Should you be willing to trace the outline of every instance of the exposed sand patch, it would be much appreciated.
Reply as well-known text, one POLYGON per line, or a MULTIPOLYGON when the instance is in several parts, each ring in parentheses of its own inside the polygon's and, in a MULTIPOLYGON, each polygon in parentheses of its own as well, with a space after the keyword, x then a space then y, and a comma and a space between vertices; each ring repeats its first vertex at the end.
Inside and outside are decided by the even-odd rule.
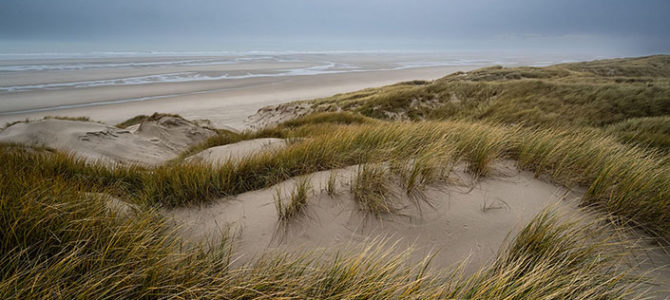
POLYGON ((122 129, 94 122, 51 119, 14 124, 0 132, 0 142, 49 147, 84 158, 91 161, 99 161, 105 163, 114 163, 152 165, 160 164, 174 157, 192 145, 199 143, 216 133, 212 130, 198 126, 189 121, 179 118, 165 116, 157 120, 147 120, 136 126, 126 129, 122 129))
POLYGON ((308 177, 313 188, 305 215, 294 220, 285 230, 280 228, 274 201, 276 190, 280 188, 286 199, 294 187, 297 179, 289 180, 267 189, 245 193, 232 197, 222 199, 209 206, 198 208, 182 208, 162 212, 178 225, 185 239, 195 242, 219 239, 222 233, 229 231, 234 237, 236 252, 242 255, 241 262, 274 249, 292 251, 301 251, 312 248, 344 249, 347 245, 383 238, 392 243, 397 243, 399 249, 416 247, 413 259, 420 260, 434 251, 439 251, 433 262, 435 267, 449 267, 469 258, 468 271, 473 271, 491 261, 509 234, 513 235, 548 205, 556 205, 560 211, 572 214, 579 214, 573 200, 582 196, 581 192, 574 192, 537 179, 529 172, 523 172, 501 165, 500 172, 475 183, 463 170, 454 172, 454 176, 461 184, 442 185, 426 191, 426 197, 436 208, 432 209, 425 205, 420 212, 404 194, 398 191, 398 201, 404 205, 399 215, 387 215, 380 220, 366 215, 358 209, 349 190, 349 184, 357 171, 357 166, 337 170, 337 195, 331 198, 323 191, 331 171, 315 173, 308 177))
POLYGON ((304 116, 314 111, 310 103, 304 103, 299 102, 295 103, 287 103, 267 106, 260 109, 254 114, 249 116, 246 121, 250 128, 259 129, 269 127, 304 116))
POLYGON ((285 139, 271 138, 261 138, 259 139, 247 140, 236 143, 209 148, 186 158, 185 161, 190 162, 198 162, 216 164, 214 165, 222 164, 229 160, 238 161, 246 157, 260 153, 283 148, 286 144, 285 139))

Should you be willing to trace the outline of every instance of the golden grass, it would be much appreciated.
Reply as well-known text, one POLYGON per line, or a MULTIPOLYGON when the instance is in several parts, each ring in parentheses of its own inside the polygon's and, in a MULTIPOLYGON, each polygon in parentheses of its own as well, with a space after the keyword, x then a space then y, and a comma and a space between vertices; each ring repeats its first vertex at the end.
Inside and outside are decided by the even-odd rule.
MULTIPOLYGON (((0 256, 0 298, 167 298, 172 297, 238 299, 311 298, 339 299, 344 298, 388 299, 492 298, 523 299, 533 298, 604 299, 634 298, 638 296, 637 283, 623 262, 624 248, 603 225, 559 224, 555 217, 544 214, 527 226, 492 265, 471 276, 461 278, 456 270, 444 273, 426 272, 427 265, 407 262, 407 255, 396 255, 386 246, 371 246, 361 252, 342 253, 335 256, 317 254, 269 254, 241 267, 230 268, 230 246, 225 243, 217 247, 186 246, 175 237, 150 207, 156 205, 172 206, 202 203, 214 198, 269 186, 294 176, 348 165, 389 163, 389 170, 382 172, 361 171, 357 180, 366 192, 392 174, 393 162, 404 162, 408 169, 398 172, 407 191, 419 189, 449 170, 455 161, 466 161, 473 173, 484 175, 489 163, 497 158, 515 158, 523 168, 550 175, 558 182, 589 185, 586 202, 633 221, 649 231, 665 237, 668 232, 668 166, 660 163, 656 154, 623 145, 597 131, 534 130, 469 122, 428 122, 420 123, 365 125, 318 124, 289 129, 284 134, 314 134, 280 151, 260 154, 220 168, 201 165, 175 164, 149 169, 130 167, 107 168, 41 149, 4 146, 0 152, 0 201, 2 252, 0 256), (84 192, 102 192, 116 195, 133 202, 147 204, 137 217, 121 218, 110 212, 104 198, 85 197, 84 192)), ((304 209, 307 187, 300 184, 285 211, 286 216, 296 216, 304 209)), ((388 202, 360 201, 374 213, 393 212, 388 202)))
MULTIPOLYGON (((668 114, 668 60, 667 56, 563 65, 545 68, 490 68, 449 76, 434 82, 416 81, 340 95, 313 102, 313 109, 329 111, 344 109, 383 119, 393 114, 413 120, 436 119, 460 119, 456 121, 405 123, 380 121, 349 112, 312 114, 259 132, 234 133, 219 131, 218 135, 190 149, 168 164, 151 169, 132 166, 109 167, 91 163, 49 149, 0 145, 0 265, 0 299, 134 299, 138 298, 271 299, 632 299, 644 297, 629 260, 635 246, 613 225, 600 220, 563 223, 549 211, 542 212, 502 249, 492 264, 467 277, 457 270, 429 270, 430 256, 422 262, 410 261, 410 249, 398 253, 394 247, 379 241, 338 253, 315 251, 301 254, 269 253, 239 267, 230 267, 234 254, 226 237, 220 245, 184 245, 154 208, 204 204, 221 197, 268 187, 295 176, 353 165, 361 165, 350 187, 361 210, 377 216, 395 212, 389 181, 398 179, 404 192, 420 206, 423 189, 447 176, 455 164, 463 162, 474 176, 487 176, 493 161, 514 158, 520 167, 563 184, 588 187, 582 204, 599 208, 660 238, 670 238, 670 162, 667 153, 622 144, 618 141, 647 146, 665 145, 666 117, 624 119, 668 114), (183 158, 206 148, 257 137, 291 138, 294 142, 282 150, 260 154, 217 167, 182 163, 183 158), (138 213, 127 215, 114 209, 105 193, 139 205, 138 213), (616 123, 605 130, 582 128, 586 125, 601 126, 616 123), (530 126, 503 125, 478 121, 486 120, 530 126)), ((310 188, 307 179, 299 180, 288 199, 275 198, 281 225, 304 213, 310 188)), ((335 195, 336 178, 332 171, 325 188, 328 195, 335 195)), ((123 127, 165 115, 136 117, 118 126, 123 127)))
POLYGON ((182 118, 181 116, 177 114, 155 113, 150 116, 144 115, 139 115, 122 122, 116 125, 115 126, 119 128, 126 128, 130 126, 140 124, 145 121, 149 120, 152 121, 156 121, 163 117, 167 116, 172 117, 178 118, 182 118))
POLYGON ((277 189, 275 199, 274 199, 279 221, 282 224, 286 224, 291 220, 298 216, 302 215, 308 204, 308 195, 311 190, 310 181, 308 177, 303 177, 296 182, 294 189, 291 193, 287 202, 284 201, 280 189, 277 189))
POLYGON ((378 119, 409 120, 484 120, 542 128, 584 126, 602 127, 632 118, 662 116, 670 114, 670 56, 661 55, 649 57, 601 61, 559 65, 540 68, 522 67, 515 68, 489 67, 465 73, 459 72, 431 82, 408 82, 342 94, 320 99, 305 101, 315 112, 330 111, 353 112, 378 119))
POLYGON ((526 227, 492 265, 469 277, 462 277, 458 271, 427 272, 430 257, 420 263, 408 261, 410 249, 397 254, 392 246, 379 242, 336 254, 316 251, 301 254, 271 253, 234 268, 230 266, 232 254, 227 239, 219 246, 206 248, 196 245, 185 246, 167 227, 162 219, 150 210, 141 212, 133 218, 119 218, 107 207, 103 198, 84 197, 81 193, 86 187, 59 180, 46 182, 35 180, 41 175, 25 170, 9 175, 4 168, 0 180, 1 243, 0 262, 0 296, 4 299, 78 298, 95 299, 118 298, 297 299, 390 299, 441 299, 448 298, 471 299, 521 299, 536 298, 587 299, 615 299, 640 297, 637 279, 629 275, 616 240, 603 225, 576 226, 572 224, 561 224, 549 213, 543 214, 526 227))
POLYGON ((392 201, 394 196, 391 187, 392 182, 388 171, 385 167, 377 165, 370 165, 366 164, 359 167, 357 174, 350 184, 350 188, 354 199, 358 205, 360 210, 367 214, 371 214, 378 218, 382 215, 396 212, 397 210, 392 201))
POLYGON ((663 155, 624 145, 596 130, 541 130, 466 122, 424 122, 420 123, 384 123, 376 125, 344 125, 326 124, 308 125, 293 129, 285 129, 282 134, 307 136, 279 151, 259 154, 236 163, 229 162, 219 167, 195 164, 172 164, 147 170, 135 167, 120 167, 109 169, 102 166, 88 164, 64 155, 39 156, 10 152, 3 153, 3 161, 11 162, 9 169, 39 168, 45 178, 58 177, 80 183, 88 183, 135 202, 171 207, 204 203, 216 198, 268 187, 292 177, 351 165, 400 161, 443 161, 435 170, 427 170, 428 163, 405 176, 405 183, 410 192, 422 184, 418 176, 422 171, 428 180, 432 176, 427 173, 439 173, 449 169, 452 162, 464 161, 474 175, 485 176, 492 161, 499 158, 516 159, 521 168, 535 171, 538 175, 548 173, 554 181, 568 185, 582 185, 588 187, 585 204, 599 206, 612 214, 628 218, 646 230, 667 238, 670 233, 670 171, 663 155))
POLYGON ((645 147, 649 147, 661 150, 661 151, 670 152, 670 116, 661 116, 657 117, 649 117, 628 119, 624 121, 616 123, 607 127, 606 132, 618 138, 621 142, 639 145, 645 147))
MULTIPOLYGON (((78 117, 60 116, 46 116, 41 119, 44 120, 48 120, 52 119, 59 120, 80 121, 85 121, 92 122, 92 120, 88 117, 82 116, 78 117)), ((28 123, 32 121, 27 118, 24 120, 20 120, 6 123, 4 127, 0 129, 4 129, 16 124, 23 123, 28 123)), ((97 122, 100 123, 102 122, 97 122)))
POLYGON ((333 196, 337 193, 336 189, 337 181, 337 173, 334 171, 330 171, 326 184, 325 189, 324 189, 328 195, 332 197, 333 196))

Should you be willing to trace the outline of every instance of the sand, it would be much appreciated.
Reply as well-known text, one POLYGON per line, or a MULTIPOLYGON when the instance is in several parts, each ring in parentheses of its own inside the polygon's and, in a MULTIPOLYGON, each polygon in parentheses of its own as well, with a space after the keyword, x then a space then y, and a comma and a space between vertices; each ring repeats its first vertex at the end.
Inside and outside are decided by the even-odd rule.
MULTIPOLYGON (((83 116, 112 125, 140 114, 151 114, 155 112, 180 114, 188 119, 210 119, 216 127, 228 126, 238 129, 248 128, 247 118, 264 106, 314 98, 415 79, 432 80, 457 71, 465 71, 477 68, 482 65, 434 66, 410 66, 400 69, 394 62, 408 59, 422 61, 430 58, 395 55, 363 55, 359 56, 331 55, 314 56, 302 55, 294 57, 284 57, 280 60, 265 60, 261 57, 229 64, 199 65, 150 65, 74 70, 61 70, 0 72, 0 124, 27 119, 39 119, 45 116, 83 116), (185 79, 179 76, 199 76, 207 80, 179 81, 185 79), (176 75, 175 82, 156 80, 152 77, 162 78, 176 75), (23 90, 10 92, 2 87, 23 87, 23 90), (333 64, 332 69, 320 70, 324 65, 333 64), (230 75, 231 79, 210 79, 230 75), (284 72, 285 76, 272 76, 284 72), (120 77, 125 83, 117 82, 120 77), (250 75, 259 77, 243 78, 250 75)), ((64 60, 50 61, 0 62, 0 70, 6 64, 39 64, 47 67, 98 64, 132 65, 137 60, 145 64, 156 63, 157 59, 117 59, 110 61, 98 60, 64 60)), ((173 57, 160 60, 188 61, 195 59, 206 59, 220 60, 225 58, 213 58, 173 57)))
MULTIPOLYGON (((300 178, 294 178, 269 188, 220 199, 202 207, 164 209, 160 212, 176 227, 185 240, 197 243, 220 240, 225 232, 232 237, 239 264, 272 250, 295 252, 317 249, 342 250, 381 239, 401 250, 413 247, 412 261, 422 261, 427 255, 436 254, 431 266, 436 269, 452 267, 467 259, 466 273, 470 273, 491 262, 503 245, 544 208, 555 207, 566 220, 586 216, 577 206, 583 190, 571 190, 534 177, 532 173, 518 170, 513 161, 498 161, 491 176, 476 180, 461 168, 457 168, 449 183, 432 186, 424 194, 433 207, 423 204, 419 209, 397 188, 397 201, 402 207, 400 214, 373 218, 359 210, 349 190, 349 183, 356 174, 357 166, 307 175, 312 187, 305 215, 297 217, 285 227, 279 226, 274 197, 278 188, 286 199, 300 178), (332 171, 337 174, 337 194, 332 197, 322 191, 332 171)), ((189 119, 209 119, 215 128, 231 127, 240 130, 254 126, 272 124, 285 118, 309 112, 308 108, 286 105, 282 114, 264 111, 250 119, 262 107, 298 100, 320 97, 408 80, 438 78, 455 71, 466 71, 479 66, 442 66, 326 74, 246 78, 202 81, 37 90, 14 93, 0 93, 0 123, 26 119, 39 119, 46 115, 85 116, 105 123, 49 119, 16 124, 0 131, 0 142, 50 147, 92 161, 114 164, 160 165, 213 135, 214 131, 184 119, 167 117, 123 129, 110 126, 139 114, 177 113, 189 119), (119 102, 124 99, 139 99, 147 97, 154 100, 119 102), (22 113, 7 113, 22 110, 45 110, 22 113), (75 107, 54 109, 54 106, 69 106, 75 107)), ((126 76, 145 76, 155 73, 186 72, 194 69, 186 65, 98 70, 0 73, 2 85, 44 84, 83 80, 105 80, 126 76)), ((247 156, 284 147, 287 142, 277 139, 259 139, 207 149, 190 157, 188 161, 217 164, 230 159, 237 160, 247 156)), ((245 63, 232 65, 198 66, 200 72, 229 72, 234 75, 249 72, 279 72, 286 67, 311 68, 315 62, 303 61, 245 63)), ((654 269, 651 275, 663 282, 662 289, 667 291, 670 256, 659 250, 648 254, 655 259, 642 270, 654 269)), ((125 202, 110 197, 109 208, 124 217, 132 214, 125 202)), ((367 57, 357 60, 360 65, 384 63, 367 57)))
POLYGON ((126 129, 122 129, 95 122, 51 119, 14 124, 0 132, 0 143, 15 143, 33 146, 43 146, 51 148, 83 158, 89 161, 96 161, 108 164, 134 164, 150 166, 160 164, 175 157, 189 147, 202 142, 209 137, 215 134, 213 130, 201 127, 187 120, 166 116, 154 121, 150 120, 145 121, 138 125, 126 129))
POLYGON ((177 113, 188 119, 209 119, 217 126, 229 126, 239 129, 245 128, 247 117, 263 107, 269 105, 328 96, 338 93, 349 92, 369 87, 380 86, 411 79, 435 79, 464 68, 453 68, 438 67, 407 70, 304 76, 296 76, 288 78, 258 78, 229 80, 221 82, 190 83, 176 84, 157 84, 151 87, 143 86, 117 87, 100 87, 77 90, 27 92, 11 96, 0 95, 4 107, 19 108, 42 108, 49 102, 61 105, 75 105, 89 103, 102 103, 119 99, 136 99, 144 97, 167 95, 175 95, 152 100, 53 110, 41 112, 0 115, 0 124, 18 120, 39 118, 50 115, 65 116, 85 116, 110 124, 114 124, 140 114, 150 114, 154 112, 177 113))
POLYGON ((287 141, 283 139, 273 138, 263 138, 259 139, 254 139, 226 145, 209 148, 186 158, 185 161, 190 162, 203 163, 215 165, 220 165, 230 160, 235 161, 261 153, 280 149, 286 146, 287 141))
MULTIPOLYGON (((445 183, 432 186, 425 191, 425 198, 432 206, 422 203, 419 207, 396 186, 393 198, 400 210, 397 215, 385 215, 379 219, 360 211, 348 187, 357 172, 357 166, 306 175, 311 187, 305 214, 297 217, 284 226, 279 221, 274 199, 278 189, 286 202, 300 178, 291 179, 268 188, 219 199, 210 204, 196 207, 159 210, 186 241, 213 246, 225 236, 230 237, 236 258, 235 264, 239 265, 270 251, 286 251, 296 253, 325 250, 329 253, 340 250, 346 251, 378 241, 394 246, 395 251, 414 249, 409 261, 417 263, 432 255, 431 269, 453 268, 464 261, 467 275, 492 262, 500 249, 540 212, 549 207, 557 210, 565 221, 589 216, 577 206, 584 190, 571 190, 537 178, 530 172, 518 170, 514 161, 497 161, 488 177, 473 179, 463 166, 458 166, 445 183), (324 190, 332 171, 336 176, 336 194, 330 197, 324 190)), ((148 120, 124 130, 93 122, 50 119, 16 124, 0 132, 0 142, 47 146, 90 160, 114 164, 157 165, 175 157, 188 147, 204 140, 215 132, 187 120, 167 116, 156 120, 148 120)), ((215 164, 281 148, 287 143, 280 139, 257 139, 207 149, 192 156, 186 160, 215 164)), ((640 269, 661 284, 653 289, 667 294, 670 256, 658 249, 644 254, 651 260, 640 269)), ((110 210, 122 218, 133 217, 135 208, 120 199, 103 195, 93 195, 106 201, 110 210)))
POLYGON ((576 209, 575 200, 582 196, 581 192, 573 191, 536 179, 531 172, 519 172, 510 161, 497 164, 499 171, 496 175, 475 182, 462 168, 451 176, 461 183, 437 185, 426 191, 426 198, 435 208, 423 204, 420 212, 400 190, 396 192, 400 205, 404 207, 398 215, 388 215, 379 220, 359 210, 349 190, 349 183, 358 170, 356 166, 337 170, 337 194, 332 198, 323 191, 331 171, 314 173, 308 176, 312 187, 306 214, 294 220, 285 228, 280 227, 274 203, 275 192, 280 189, 286 200, 293 189, 297 179, 286 181, 270 188, 221 199, 210 205, 199 208, 180 208, 162 211, 177 226, 185 239, 193 242, 218 241, 222 232, 228 232, 233 238, 236 251, 241 256, 240 263, 270 250, 301 251, 318 248, 334 250, 344 250, 356 244, 382 239, 391 244, 397 244, 398 249, 415 248, 412 260, 421 261, 426 255, 437 253, 432 263, 435 268, 449 267, 469 259, 467 270, 471 272, 492 261, 503 243, 525 225, 544 208, 555 205, 558 210, 567 214, 583 214, 576 209))

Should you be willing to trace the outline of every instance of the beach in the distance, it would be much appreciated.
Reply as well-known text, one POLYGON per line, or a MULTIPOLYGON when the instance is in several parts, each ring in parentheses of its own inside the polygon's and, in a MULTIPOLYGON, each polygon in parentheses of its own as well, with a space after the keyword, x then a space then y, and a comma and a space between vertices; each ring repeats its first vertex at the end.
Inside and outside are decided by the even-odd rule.
POLYGON ((484 56, 429 53, 264 53, 226 54, 198 53, 187 55, 180 53, 139 54, 135 53, 106 53, 100 54, 52 54, 32 55, 28 54, 0 55, 0 123, 51 116, 84 116, 111 124, 119 122, 139 114, 150 114, 154 112, 177 113, 191 119, 210 119, 215 125, 244 129, 247 117, 263 106, 320 97, 409 80, 433 80, 457 71, 466 71, 492 65, 546 65, 570 60, 563 57, 484 56))

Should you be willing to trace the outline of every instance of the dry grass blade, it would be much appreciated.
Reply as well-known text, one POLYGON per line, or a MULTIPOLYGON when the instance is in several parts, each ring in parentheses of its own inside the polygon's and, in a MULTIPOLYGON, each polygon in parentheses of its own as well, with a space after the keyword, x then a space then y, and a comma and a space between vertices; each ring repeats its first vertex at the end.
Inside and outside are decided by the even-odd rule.
POLYGON ((379 217, 384 214, 393 213, 397 211, 391 200, 393 196, 391 188, 390 173, 383 166, 375 165, 362 165, 359 168, 356 176, 351 183, 351 191, 355 200, 358 204, 359 208, 366 213, 379 217))
POLYGON ((281 190, 277 189, 274 201, 277 210, 278 218, 281 224, 286 224, 291 220, 298 216, 303 214, 308 204, 308 194, 311 189, 310 180, 307 176, 299 179, 295 184, 295 186, 289 197, 288 201, 284 201, 282 198, 281 190))

